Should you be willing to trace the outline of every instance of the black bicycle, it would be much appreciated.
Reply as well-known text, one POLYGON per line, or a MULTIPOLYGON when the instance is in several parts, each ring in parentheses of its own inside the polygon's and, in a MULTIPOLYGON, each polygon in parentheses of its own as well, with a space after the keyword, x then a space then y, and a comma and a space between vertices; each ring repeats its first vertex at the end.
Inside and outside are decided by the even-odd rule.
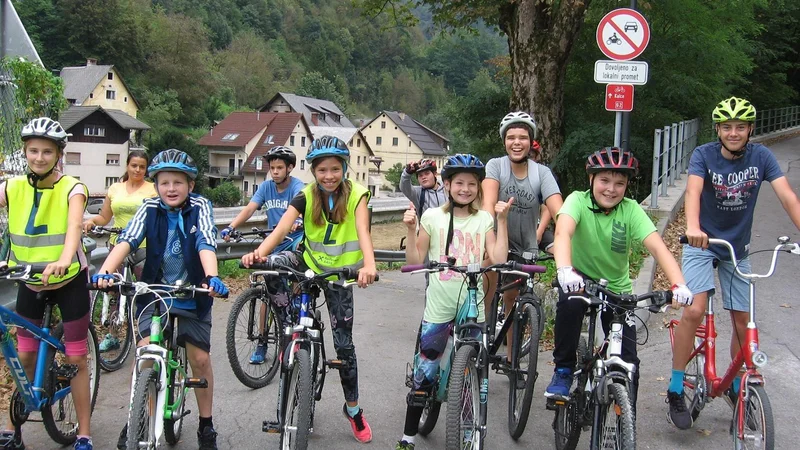
POLYGON ((634 402, 631 396, 631 387, 636 369, 635 365, 622 360, 623 324, 631 318, 637 308, 648 308, 652 312, 659 312, 662 306, 671 301, 672 291, 655 291, 641 295, 629 294, 617 294, 607 289, 607 281, 601 279, 598 283, 587 279, 584 291, 574 293, 569 299, 581 299, 589 305, 587 312, 589 319, 589 342, 580 337, 577 353, 577 369, 573 375, 573 387, 568 400, 547 399, 547 409, 555 411, 554 424, 556 450, 573 450, 577 446, 582 428, 591 426, 590 450, 610 449, 632 450, 636 448, 634 402), (605 308, 613 312, 609 333, 601 346, 595 349, 594 333, 597 313, 600 308, 605 308))

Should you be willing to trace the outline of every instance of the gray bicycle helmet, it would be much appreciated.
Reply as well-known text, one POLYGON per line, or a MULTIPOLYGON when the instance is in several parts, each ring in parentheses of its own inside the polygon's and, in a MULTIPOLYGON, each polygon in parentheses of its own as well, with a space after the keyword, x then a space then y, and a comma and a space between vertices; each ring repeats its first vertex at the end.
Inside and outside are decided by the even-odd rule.
POLYGON ((529 139, 533 140, 537 138, 538 128, 537 130, 537 125, 533 116, 523 111, 516 111, 508 114, 501 120, 499 132, 502 139, 505 139, 506 132, 513 124, 522 124, 529 128, 532 133, 529 139))
POLYGON ((40 117, 32 120, 24 126, 21 132, 21 139, 24 141, 34 138, 42 138, 50 140, 54 142, 58 145, 59 149, 63 149, 67 143, 67 138, 71 135, 64 130, 60 123, 47 117, 40 117))

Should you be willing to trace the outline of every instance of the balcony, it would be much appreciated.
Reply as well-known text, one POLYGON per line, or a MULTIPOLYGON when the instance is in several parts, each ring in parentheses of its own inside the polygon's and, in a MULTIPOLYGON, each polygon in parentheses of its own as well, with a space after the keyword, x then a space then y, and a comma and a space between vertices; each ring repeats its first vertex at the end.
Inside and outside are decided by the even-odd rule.
POLYGON ((232 168, 228 166, 209 166, 208 176, 216 178, 222 178, 241 179, 242 177, 239 168, 232 168))

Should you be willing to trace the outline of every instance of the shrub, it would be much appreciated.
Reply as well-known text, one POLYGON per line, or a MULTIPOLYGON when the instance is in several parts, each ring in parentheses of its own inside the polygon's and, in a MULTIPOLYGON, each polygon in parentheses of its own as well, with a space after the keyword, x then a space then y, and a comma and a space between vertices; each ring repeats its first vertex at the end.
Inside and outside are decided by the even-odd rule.
POLYGON ((215 207, 230 207, 239 205, 243 195, 237 186, 230 182, 224 182, 214 188, 206 188, 204 191, 204 195, 210 200, 215 207))

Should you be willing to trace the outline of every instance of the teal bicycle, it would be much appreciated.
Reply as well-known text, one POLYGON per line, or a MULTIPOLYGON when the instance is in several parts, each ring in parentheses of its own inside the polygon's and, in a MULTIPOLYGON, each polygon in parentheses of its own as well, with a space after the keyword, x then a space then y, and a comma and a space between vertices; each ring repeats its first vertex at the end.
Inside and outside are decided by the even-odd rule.
MULTIPOLYGON (((63 338, 63 325, 54 320, 53 311, 55 303, 50 301, 48 291, 41 291, 36 298, 45 302, 42 327, 36 326, 0 304, 0 348, 16 385, 10 404, 9 413, 14 430, 13 434, 3 433, 0 437, 0 448, 15 449, 24 449, 21 427, 29 418, 30 413, 39 411, 45 428, 49 436, 60 445, 70 445, 75 441, 78 429, 78 421, 71 393, 70 381, 77 375, 78 367, 67 363, 63 338), (10 327, 22 328, 31 333, 39 342, 34 379, 30 380, 24 370, 10 333, 10 327)), ((91 407, 93 411, 96 400, 100 373, 95 332, 90 322, 89 327, 87 365, 89 372, 91 407)), ((32 275, 42 273, 45 265, 27 265, 0 268, 0 278, 22 282, 30 279, 32 275)))

